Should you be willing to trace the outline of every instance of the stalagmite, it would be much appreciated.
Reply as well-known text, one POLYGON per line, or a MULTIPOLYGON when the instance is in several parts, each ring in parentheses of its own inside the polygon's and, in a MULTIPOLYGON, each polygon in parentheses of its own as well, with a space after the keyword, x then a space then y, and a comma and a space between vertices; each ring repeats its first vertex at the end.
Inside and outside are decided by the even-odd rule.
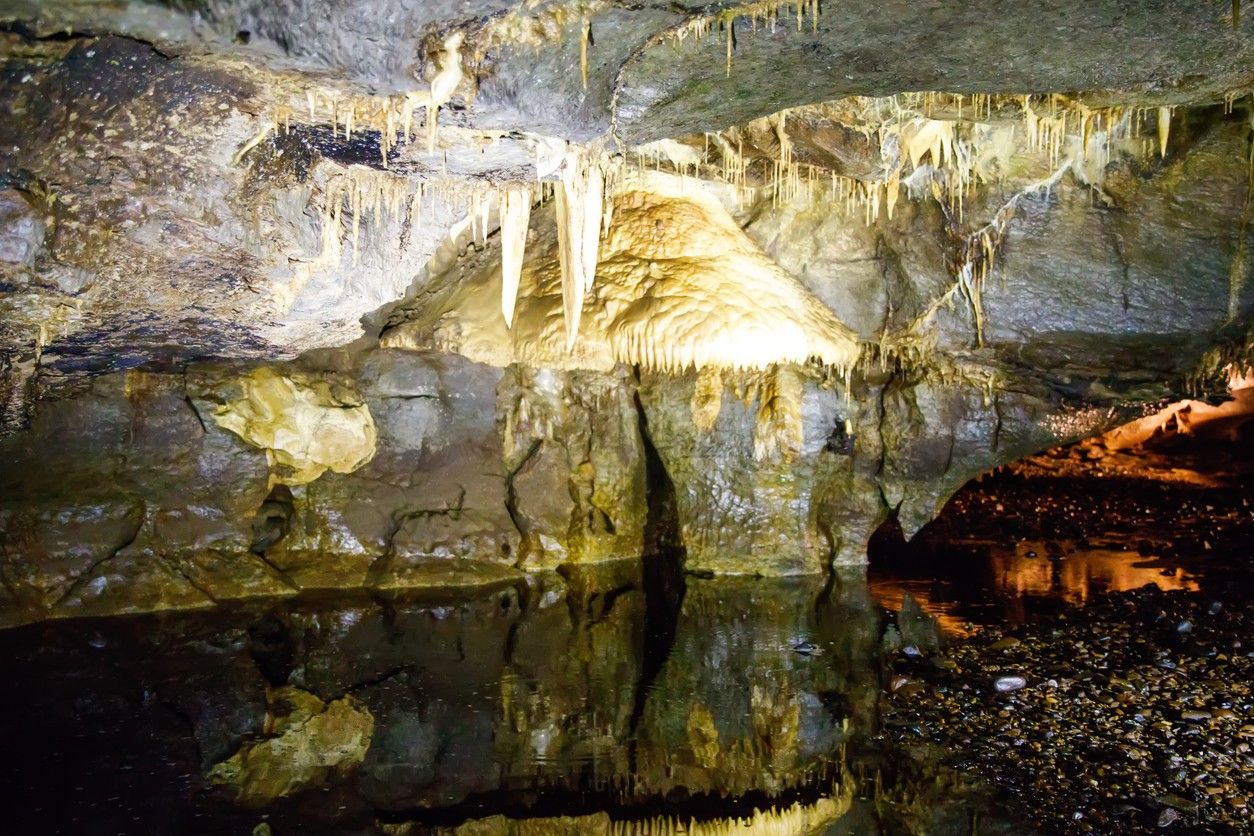
POLYGON ((461 31, 455 31, 446 37, 443 43, 443 51, 437 59, 438 72, 432 80, 426 105, 427 115, 426 120, 427 128, 428 152, 434 152, 436 142, 438 109, 449 102, 463 77, 460 51, 464 36, 461 31))
POLYGON ((529 222, 532 199, 530 190, 521 188, 508 188, 501 194, 500 211, 502 254, 502 285, 501 308, 507 327, 512 327, 521 273, 529 222))

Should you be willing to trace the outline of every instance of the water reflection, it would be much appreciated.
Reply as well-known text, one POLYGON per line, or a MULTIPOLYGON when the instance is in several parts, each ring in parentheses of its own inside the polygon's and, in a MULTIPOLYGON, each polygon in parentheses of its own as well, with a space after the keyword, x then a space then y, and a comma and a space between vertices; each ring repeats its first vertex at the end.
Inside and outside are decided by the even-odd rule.
POLYGON ((1153 583, 1165 590, 1199 591, 1201 577, 1187 568, 1128 551, 1101 549, 1077 549, 1055 542, 1020 541, 1011 548, 979 543, 947 544, 942 553, 900 550, 872 566, 868 581, 875 600, 886 609, 899 610, 907 593, 950 635, 966 635, 984 624, 1022 624, 1068 605, 1083 605, 1097 594, 1135 589, 1153 583))
POLYGON ((874 732, 880 619, 860 575, 846 580, 690 580, 658 670, 644 680, 646 598, 638 568, 626 564, 605 570, 538 577, 529 584, 426 599, 306 599, 204 612, 45 623, 0 633, 8 671, 0 690, 0 734, 7 743, 0 778, 16 832, 247 832, 264 818, 275 832, 370 832, 388 822, 452 823, 495 813, 590 813, 609 808, 635 818, 676 811, 700 815, 710 798, 741 797, 747 804, 813 802, 840 777, 845 746, 874 732))

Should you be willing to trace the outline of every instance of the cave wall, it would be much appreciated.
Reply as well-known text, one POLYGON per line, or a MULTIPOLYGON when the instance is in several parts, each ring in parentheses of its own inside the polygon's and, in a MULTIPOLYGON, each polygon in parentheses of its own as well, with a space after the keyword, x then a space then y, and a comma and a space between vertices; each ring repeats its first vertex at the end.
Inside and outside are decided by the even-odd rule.
MULTIPOLYGON (((1007 460, 1107 428, 1148 403, 1173 395, 1211 347, 1247 323, 1254 298, 1241 255, 1249 245, 1247 135, 1238 118, 1183 119, 1173 154, 1163 161, 1113 166, 1100 189, 1067 182, 1024 196, 1013 182, 972 195, 965 212, 987 217, 1012 200, 1016 208, 995 268, 982 286, 983 333, 963 297, 935 306, 952 289, 953 219, 937 201, 903 201, 894 219, 869 225, 804 199, 746 206, 738 218, 745 233, 871 346, 928 315, 928 341, 916 355, 872 354, 848 379, 814 368, 713 376, 706 372, 552 370, 516 364, 500 369, 438 351, 367 348, 263 366, 293 378, 342 387, 369 410, 377 437, 374 452, 362 465, 288 485, 266 453, 221 427, 213 415, 238 398, 249 367, 220 362, 192 363, 182 373, 42 374, 30 429, 0 439, 5 591, 10 620, 208 605, 229 598, 330 587, 409 588, 515 577, 517 571, 640 556, 648 513, 642 427, 676 490, 679 535, 689 572, 781 575, 822 572, 834 564, 861 564, 871 532, 891 513, 909 535, 930 520, 965 481, 1007 460), (795 415, 763 405, 772 373, 796 379, 795 415), (763 455, 764 432, 784 439, 763 455)), ((443 264, 491 265, 499 242, 465 233, 444 242, 443 264)), ((17 212, 7 240, 13 259, 28 259, 38 243, 33 217, 17 212)), ((798 145, 820 135, 799 121, 798 145)))
POLYGON ((794 575, 863 562, 868 536, 890 513, 913 534, 966 479, 1026 453, 1105 429, 1185 389, 1185 379, 1251 352, 1249 84, 1250 22, 1226 20, 1212 5, 1062 0, 1031 16, 997 2, 914 5, 857 0, 834 11, 756 6, 753 15, 729 3, 324 3, 212 0, 194 3, 16 2, 0 11, 0 199, 0 576, 9 620, 210 605, 222 599, 331 587, 404 588, 516 578, 520 572, 640 556, 659 508, 645 490, 648 446, 675 489, 677 530, 691 572, 794 575), (545 290, 517 304, 554 346, 564 346, 562 238, 544 200, 574 160, 606 168, 612 189, 630 176, 637 192, 606 233, 604 279, 590 287, 582 334, 620 327, 648 349, 625 359, 591 338, 551 359, 499 316, 501 189, 529 190, 538 207, 523 243, 545 290), (1013 136, 1006 160, 973 167, 954 191, 954 149, 914 158, 903 119, 934 129, 935 121, 1013 136), (752 332, 759 359, 788 325, 829 364, 745 363, 732 337, 770 297, 797 304, 752 332), (896 214, 835 196, 893 185, 896 214), (1061 107, 1076 135, 1043 139, 1038 122, 1061 107), (726 341, 702 369, 678 369, 703 339, 726 341), (1116 141, 1088 141, 1127 117, 1136 128, 1116 141), (477 318, 446 317, 449 298, 472 305, 477 318), (403 333, 406 323, 426 323, 439 340, 403 333), (454 85, 428 114, 437 77, 454 85), (831 176, 832 193, 793 187, 831 176), (902 91, 943 90, 927 104, 902 91))
MULTIPOLYGON (((633 393, 622 374, 554 374, 490 368, 455 356, 377 351, 352 370, 317 371, 281 365, 262 368, 306 387, 325 383, 338 396, 324 407, 329 412, 364 403, 378 435, 371 457, 350 472, 325 471, 311 481, 218 421, 239 400, 255 368, 202 364, 181 375, 132 372, 94 377, 85 390, 41 403, 29 430, 0 439, 0 517, 4 622, 201 606, 232 598, 283 595, 319 588, 409 589, 517 578, 520 570, 640 557, 645 523, 644 464, 633 393)), ((279 404, 270 435, 299 450, 321 432, 317 417, 299 422, 291 404, 279 404)))

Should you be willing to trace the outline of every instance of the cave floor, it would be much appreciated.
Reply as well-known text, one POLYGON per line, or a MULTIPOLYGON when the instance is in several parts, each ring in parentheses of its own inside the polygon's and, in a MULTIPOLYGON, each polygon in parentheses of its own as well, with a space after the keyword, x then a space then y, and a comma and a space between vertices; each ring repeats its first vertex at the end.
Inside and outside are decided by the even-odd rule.
POLYGON ((695 819, 688 832, 715 832, 740 816, 764 833, 1251 832, 1254 654, 1248 644, 1254 613, 1248 599, 1254 526, 1248 465, 1199 453, 1133 455, 1077 446, 1035 456, 971 484, 908 546, 888 527, 872 543, 872 567, 827 578, 690 578, 678 585, 630 563, 532 577, 525 583, 402 597, 356 594, 241 603, 215 610, 50 622, 0 631, 6 674, 0 684, 0 794, 11 833, 510 833, 513 818, 533 819, 531 832, 662 832, 695 819))

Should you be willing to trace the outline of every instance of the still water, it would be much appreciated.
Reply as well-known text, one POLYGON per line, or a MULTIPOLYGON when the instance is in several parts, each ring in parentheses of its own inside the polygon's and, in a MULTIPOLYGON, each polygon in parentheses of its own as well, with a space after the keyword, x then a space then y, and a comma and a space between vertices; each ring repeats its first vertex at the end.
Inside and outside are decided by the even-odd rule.
POLYGON ((634 564, 534 578, 528 582, 430 598, 312 597, 199 612, 37 624, 0 633, 6 670, 0 685, 1 793, 8 833, 342 833, 509 832, 494 815, 518 817, 584 816, 549 832, 668 832, 674 823, 656 816, 707 822, 687 832, 718 832, 731 820, 770 807, 800 813, 763 824, 757 832, 860 834, 905 832, 899 813, 905 806, 936 833, 1030 832, 983 787, 889 751, 878 733, 884 632, 907 592, 936 616, 944 634, 976 623, 1018 619, 1038 607, 1080 602, 1096 590, 1158 582, 1186 589, 1192 578, 1137 566, 1137 554, 1071 555, 1061 561, 987 549, 948 576, 933 565, 820 579, 695 579, 665 588, 646 581, 634 564))

